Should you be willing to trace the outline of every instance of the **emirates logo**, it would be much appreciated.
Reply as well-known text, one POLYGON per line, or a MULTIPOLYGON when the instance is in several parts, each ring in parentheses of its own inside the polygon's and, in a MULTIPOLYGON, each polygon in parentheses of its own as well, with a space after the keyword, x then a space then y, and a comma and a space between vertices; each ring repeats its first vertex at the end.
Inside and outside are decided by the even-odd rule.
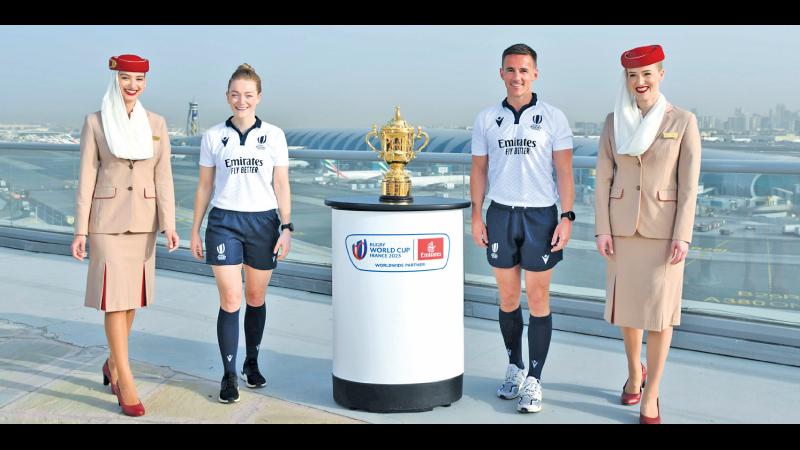
POLYGON ((436 250, 436 246, 433 241, 430 241, 427 246, 427 251, 430 253, 434 253, 436 250))
POLYGON ((444 238, 430 238, 428 239, 420 239, 418 243, 418 248, 417 259, 419 260, 444 259, 444 238))

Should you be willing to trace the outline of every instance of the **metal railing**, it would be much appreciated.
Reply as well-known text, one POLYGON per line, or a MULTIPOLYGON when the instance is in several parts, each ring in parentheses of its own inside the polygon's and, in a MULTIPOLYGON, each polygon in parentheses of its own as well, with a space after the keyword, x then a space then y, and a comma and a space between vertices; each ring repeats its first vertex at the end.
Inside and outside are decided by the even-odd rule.
MULTIPOLYGON (((710 308, 710 303, 684 302, 682 325, 676 330, 674 346, 800 366, 800 324, 797 319, 781 320, 779 316, 765 317, 747 312, 754 310, 710 308)), ((619 338, 618 330, 602 321, 602 289, 572 289, 568 280, 559 282, 555 276, 551 308, 558 316, 556 329, 619 338)), ((330 265, 320 265, 318 260, 311 258, 305 261, 285 261, 276 270, 272 283, 279 286, 328 294, 332 293, 330 265)), ((70 231, 59 232, 0 226, 0 246, 50 253, 69 254, 70 231)), ((702 171, 709 173, 800 175, 800 162, 793 161, 723 160, 702 160, 702 171)), ((465 315, 496 320, 498 300, 493 281, 488 271, 485 275, 466 277, 465 290, 465 315)), ((291 149, 290 158, 312 161, 330 159, 338 161, 378 162, 375 153, 367 151, 346 151, 318 149, 291 149)), ((741 257, 760 265, 774 256, 728 253, 717 256, 712 249, 694 249, 697 263, 691 269, 699 272, 721 270, 727 262, 741 257)), ((211 276, 209 267, 194 260, 185 248, 171 254, 159 246, 157 264, 161 268, 211 276)), ((461 175, 469 175, 470 154, 432 154, 423 152, 409 165, 409 169, 427 164, 448 164, 462 167, 461 175)), ((36 152, 40 151, 77 153, 80 146, 67 144, 0 143, 0 158, 8 151, 36 152)), ((171 149, 177 158, 184 158, 184 168, 192 166, 199 153, 199 147, 176 146, 171 149)), ((595 157, 575 156, 574 163, 577 172, 595 167, 595 157)), ((788 295, 800 290, 800 279, 784 272, 783 276, 790 285, 788 295)), ((585 251, 588 258, 595 258, 588 243, 583 246, 575 239, 575 251, 585 251)), ((792 268, 796 265, 792 255, 784 255, 782 265, 792 268)), ((563 277, 569 274, 569 265, 557 273, 563 277)), ((192 185, 195 181, 184 175, 184 184, 192 185)), ((754 289, 746 295, 757 296, 759 291, 754 289)), ((468 197, 468 190, 455 193, 468 197)), ((322 199, 307 198, 305 202, 311 202, 322 199)), ((769 273, 770 283, 777 273, 769 273)), ((325 251, 325 246, 317 247, 316 251, 325 251)), ((464 249, 472 244, 467 241, 464 249)))
MULTIPOLYGON (((706 159, 701 162, 701 171, 711 173, 752 173, 775 174, 800 174, 800 161, 777 161, 714 159, 706 159)), ((367 151, 312 149, 289 149, 289 158, 304 159, 328 159, 362 161, 376 161, 376 156, 373 152, 367 151)), ((30 150, 69 151, 78 152, 81 148, 76 144, 13 143, 0 142, 0 150, 30 150)), ((471 164, 471 154, 439 153, 429 153, 421 152, 415 157, 415 161, 426 163, 471 164)), ((573 167, 577 169, 591 169, 596 167, 596 158, 589 156, 573 156, 573 167)), ((172 153, 176 155, 199 155, 200 146, 173 146, 172 153)))

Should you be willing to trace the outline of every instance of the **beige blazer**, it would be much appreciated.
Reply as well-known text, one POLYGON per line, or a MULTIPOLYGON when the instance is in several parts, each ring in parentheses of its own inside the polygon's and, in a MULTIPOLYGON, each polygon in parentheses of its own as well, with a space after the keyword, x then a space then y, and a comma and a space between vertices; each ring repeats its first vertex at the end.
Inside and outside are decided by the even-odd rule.
POLYGON ((175 212, 174 191, 170 160, 171 150, 166 124, 163 117, 148 111, 147 112, 153 134, 154 154, 150 159, 132 161, 118 158, 111 154, 103 132, 101 113, 97 112, 87 115, 82 131, 79 181, 76 198, 75 234, 101 233, 110 234, 129 232, 147 232, 175 230, 175 212))
POLYGON ((679 240, 691 242, 696 204, 701 158, 701 141, 695 115, 668 104, 661 126, 650 148, 640 156, 620 155, 615 151, 613 113, 607 116, 600 140, 597 158, 595 204, 596 224, 595 233, 619 236, 632 236, 638 231, 642 236, 650 238, 679 240))

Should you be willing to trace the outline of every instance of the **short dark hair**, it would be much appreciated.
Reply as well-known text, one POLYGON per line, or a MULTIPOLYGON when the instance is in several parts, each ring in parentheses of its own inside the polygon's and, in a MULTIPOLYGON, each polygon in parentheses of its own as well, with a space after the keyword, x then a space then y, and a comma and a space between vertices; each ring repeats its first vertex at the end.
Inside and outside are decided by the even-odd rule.
POLYGON ((537 63, 537 55, 535 51, 529 46, 523 43, 519 43, 511 46, 504 50, 501 60, 501 68, 504 62, 505 57, 509 55, 527 55, 531 57, 535 66, 537 63))

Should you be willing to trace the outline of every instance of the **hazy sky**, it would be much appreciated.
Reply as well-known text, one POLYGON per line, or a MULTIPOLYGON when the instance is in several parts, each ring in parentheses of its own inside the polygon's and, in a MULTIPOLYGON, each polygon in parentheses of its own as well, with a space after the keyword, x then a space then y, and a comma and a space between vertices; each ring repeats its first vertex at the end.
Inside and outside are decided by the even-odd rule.
POLYGON ((666 76, 661 89, 669 101, 680 107, 725 118, 738 106, 745 114, 766 113, 781 102, 790 110, 800 110, 800 26, 271 26, 0 26, 0 123, 50 123, 54 125, 80 126, 85 115, 98 109, 109 79, 108 56, 132 52, 151 60, 147 90, 140 99, 146 108, 166 116, 170 128, 185 125, 189 100, 198 101, 201 128, 221 122, 231 114, 223 95, 229 78, 239 63, 249 62, 262 77, 264 94, 258 116, 281 127, 366 127, 388 121, 395 105, 400 105, 405 118, 414 125, 471 125, 478 110, 503 99, 506 93, 498 74, 502 50, 519 41, 534 47, 539 56, 539 78, 533 85, 540 98, 562 109, 570 121, 600 122, 611 109, 619 88, 620 52, 635 46, 659 43, 664 47, 666 76))

